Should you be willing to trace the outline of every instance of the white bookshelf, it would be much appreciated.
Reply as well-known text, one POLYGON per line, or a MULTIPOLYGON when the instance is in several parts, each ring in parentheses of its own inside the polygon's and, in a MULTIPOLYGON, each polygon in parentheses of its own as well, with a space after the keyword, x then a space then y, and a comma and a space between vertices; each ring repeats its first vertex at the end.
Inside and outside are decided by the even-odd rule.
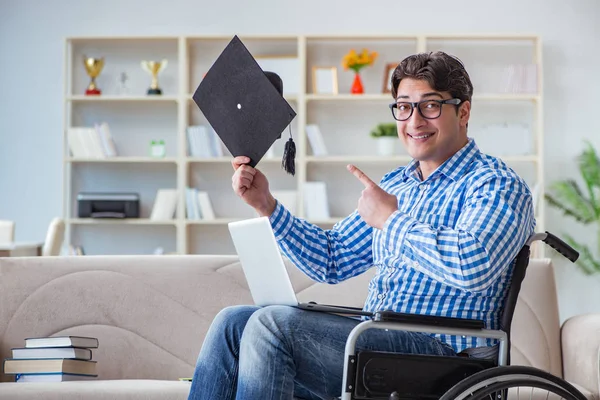
MULTIPOLYGON (((64 213, 67 225, 66 243, 83 246, 87 254, 148 254, 155 247, 182 254, 235 253, 227 227, 228 222, 255 216, 254 212, 235 196, 231 188, 231 156, 204 158, 189 156, 186 133, 188 125, 209 125, 191 98, 203 75, 234 35, 225 36, 71 37, 65 40, 64 136, 64 213), (77 218, 76 197, 80 191, 115 192, 135 192, 140 194, 141 214, 140 219, 108 220, 77 218), (67 133, 70 127, 91 125, 108 121, 119 152, 118 157, 102 158, 72 157, 69 151, 67 133), (215 213, 215 220, 191 220, 186 218, 185 187, 194 187, 209 193, 215 213), (149 219, 157 189, 177 189, 179 194, 174 220, 159 221, 149 219), (84 92, 89 80, 82 63, 82 55, 105 58, 105 66, 96 83, 103 93, 99 96, 85 96, 84 92), (157 79, 164 95, 150 96, 145 94, 152 78, 140 67, 140 60, 158 60, 168 58, 169 64, 157 79), (150 140, 164 140, 168 152, 163 159, 148 156, 150 140), (128 92, 120 93, 117 82, 122 71, 129 76, 128 92)), ((356 36, 334 35, 274 36, 239 36, 255 57, 294 56, 299 62, 298 92, 284 94, 297 115, 291 126, 297 149, 295 178, 281 170, 281 157, 288 134, 287 128, 274 146, 275 157, 262 159, 258 166, 269 178, 271 190, 297 190, 297 215, 304 217, 304 182, 325 181, 331 218, 310 221, 327 228, 354 210, 362 188, 346 170, 346 163, 355 164, 375 180, 397 166, 407 164, 410 160, 399 142, 394 156, 379 156, 369 131, 379 123, 393 121, 387 106, 393 99, 383 89, 384 66, 419 51, 443 50, 458 56, 466 65, 475 87, 469 135, 475 137, 482 151, 499 156, 532 184, 543 188, 543 130, 542 45, 539 37, 526 35, 450 35, 356 36), (341 59, 348 50, 364 48, 379 52, 376 64, 362 71, 365 94, 349 95, 353 74, 341 68, 341 59), (487 126, 519 123, 529 127, 530 151, 506 148, 496 155, 506 140, 501 137, 479 137, 487 126), (523 92, 499 88, 500 76, 508 65, 535 64, 537 71, 536 91, 523 92), (312 92, 312 66, 337 66, 339 94, 317 94, 312 92), (318 124, 329 153, 325 156, 314 156, 304 129, 309 124, 318 124)), ((537 206, 537 231, 545 230, 543 191, 537 206)))

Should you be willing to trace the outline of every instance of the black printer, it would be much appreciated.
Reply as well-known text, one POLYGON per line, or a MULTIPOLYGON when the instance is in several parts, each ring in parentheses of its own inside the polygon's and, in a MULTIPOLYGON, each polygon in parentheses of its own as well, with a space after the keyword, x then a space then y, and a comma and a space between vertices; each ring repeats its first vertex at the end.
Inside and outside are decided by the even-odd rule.
POLYGON ((139 194, 135 193, 94 193, 90 192, 84 193, 78 193, 77 199, 78 213, 78 218, 139 218, 140 214, 139 194))

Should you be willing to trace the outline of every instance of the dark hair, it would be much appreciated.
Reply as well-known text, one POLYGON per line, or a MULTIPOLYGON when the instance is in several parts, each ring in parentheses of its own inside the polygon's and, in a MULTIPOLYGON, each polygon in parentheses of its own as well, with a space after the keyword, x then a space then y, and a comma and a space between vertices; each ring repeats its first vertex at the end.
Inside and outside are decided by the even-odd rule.
POLYGON ((396 68, 391 78, 392 94, 395 100, 397 96, 397 89, 401 79, 408 78, 427 81, 434 90, 442 92, 449 92, 453 98, 458 98, 464 101, 471 101, 473 93, 473 86, 469 76, 462 62, 456 57, 452 56, 440 51, 436 52, 422 53, 409 56, 402 61, 396 68))

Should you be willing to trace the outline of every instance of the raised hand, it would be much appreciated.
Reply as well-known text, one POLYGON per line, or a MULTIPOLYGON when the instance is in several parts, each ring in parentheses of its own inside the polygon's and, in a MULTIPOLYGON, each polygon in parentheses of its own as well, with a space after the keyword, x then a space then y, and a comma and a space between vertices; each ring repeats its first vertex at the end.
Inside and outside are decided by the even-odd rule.
POLYGON ((397 199, 396 196, 389 194, 382 189, 374 182, 362 171, 353 165, 348 165, 347 168, 365 187, 358 201, 358 213, 366 223, 375 228, 382 229, 389 216, 398 209, 397 199))
POLYGON ((232 177, 232 187, 235 193, 258 212, 262 216, 270 216, 276 207, 276 202, 269 189, 269 184, 265 175, 260 171, 246 164, 251 160, 245 156, 237 156, 232 161, 232 165, 235 172, 232 177))

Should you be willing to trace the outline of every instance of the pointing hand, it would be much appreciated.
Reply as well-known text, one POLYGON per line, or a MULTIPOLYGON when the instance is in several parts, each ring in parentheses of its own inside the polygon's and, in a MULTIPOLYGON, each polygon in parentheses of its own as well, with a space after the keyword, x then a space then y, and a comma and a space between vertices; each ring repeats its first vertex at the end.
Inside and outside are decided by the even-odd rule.
POLYGON ((366 223, 375 228, 382 229, 389 216, 398 209, 398 201, 396 197, 384 191, 362 171, 353 165, 348 165, 347 168, 365 187, 358 201, 358 205, 357 209, 359 214, 366 223))

